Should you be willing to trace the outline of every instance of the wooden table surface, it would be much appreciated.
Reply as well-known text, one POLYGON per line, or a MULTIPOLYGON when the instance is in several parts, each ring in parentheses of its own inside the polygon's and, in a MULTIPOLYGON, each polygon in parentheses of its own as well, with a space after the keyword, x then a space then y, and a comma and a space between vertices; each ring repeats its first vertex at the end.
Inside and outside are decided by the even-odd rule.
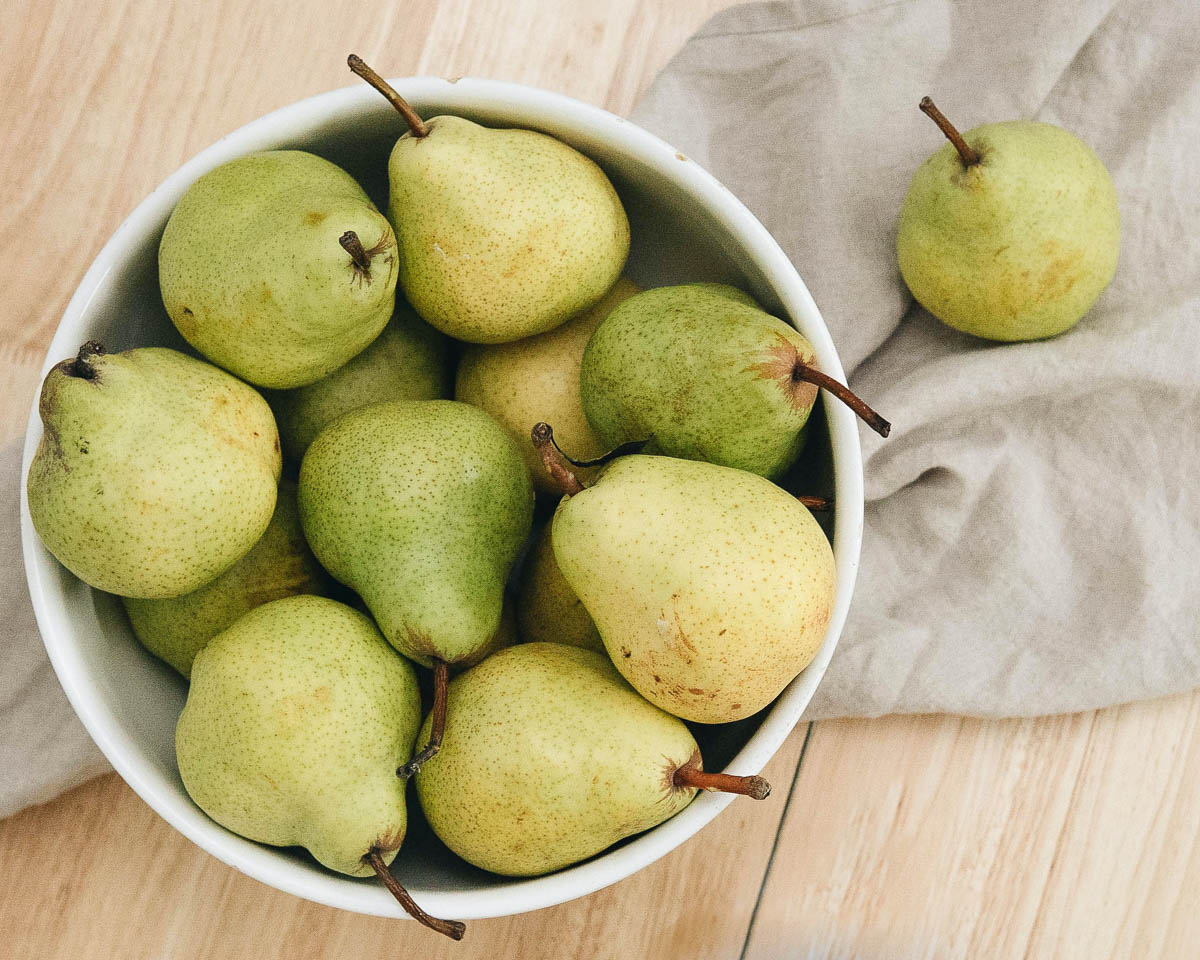
MULTIPOLYGON (((766 771, 777 790, 763 804, 740 800, 700 835, 639 875, 590 897, 523 917, 474 922, 458 946, 408 923, 356 916, 295 899, 247 879, 183 840, 112 774, 0 823, 0 957, 305 959, 311 957, 650 958, 1196 957, 1200 948, 1200 693, 1074 716, 994 722, 938 717, 826 722, 798 729, 766 771)), ((625 113, 672 54, 725 0, 417 0, 376 4, 353 0, 180 0, 5 0, 0 36, 0 192, 0 288, 0 440, 21 433, 43 356, 68 297, 103 242, 139 200, 186 159, 221 135, 276 107, 351 82, 343 57, 354 50, 387 74, 482 75, 540 85, 625 113)))

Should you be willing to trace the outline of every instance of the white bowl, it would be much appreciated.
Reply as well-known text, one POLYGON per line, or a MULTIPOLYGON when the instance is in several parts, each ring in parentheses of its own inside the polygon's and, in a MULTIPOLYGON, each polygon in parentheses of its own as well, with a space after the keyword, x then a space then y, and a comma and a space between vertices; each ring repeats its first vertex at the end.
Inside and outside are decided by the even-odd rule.
MULTIPOLYGON (((630 214, 634 238, 629 273, 646 286, 716 278, 738 284, 812 340, 820 368, 839 379, 845 376, 827 329, 802 279, 760 222, 718 181, 667 144, 633 124, 594 106, 539 89, 487 80, 418 78, 393 82, 424 116, 454 112, 492 125, 534 128, 552 134, 594 158, 613 178, 630 214)), ((186 697, 183 681, 136 643, 118 601, 79 582, 53 559, 34 532, 22 489, 22 535, 30 592, 49 657, 71 703, 95 741, 124 780, 171 825, 212 855, 262 882, 310 900, 365 914, 404 915, 381 885, 328 872, 301 853, 253 843, 223 829, 191 802, 178 775, 173 748, 175 721, 186 697)), ((113 351, 153 343, 185 348, 163 310, 157 283, 156 250, 166 219, 188 186, 205 172, 239 155, 270 148, 308 148, 346 167, 382 205, 386 199, 386 158, 403 124, 378 93, 361 84, 307 99, 264 116, 225 137, 182 166, 137 207, 100 252, 65 310, 44 366, 74 354, 83 341, 97 338, 113 351)), ((733 800, 730 795, 704 793, 675 818, 584 863, 542 878, 514 880, 483 873, 450 855, 427 831, 415 829, 395 868, 417 901, 433 915, 461 919, 495 917, 543 908, 598 890, 650 864, 695 834, 733 800)), ((817 658, 768 709, 751 720, 701 732, 708 767, 738 774, 758 774, 792 730, 826 669, 845 619, 859 560, 863 513, 863 488, 857 423, 850 411, 837 402, 824 404, 828 441, 817 424, 812 444, 820 455, 813 483, 831 484, 836 501, 836 598, 829 630, 817 658)), ((36 402, 31 411, 24 454, 26 472, 42 432, 36 402)))

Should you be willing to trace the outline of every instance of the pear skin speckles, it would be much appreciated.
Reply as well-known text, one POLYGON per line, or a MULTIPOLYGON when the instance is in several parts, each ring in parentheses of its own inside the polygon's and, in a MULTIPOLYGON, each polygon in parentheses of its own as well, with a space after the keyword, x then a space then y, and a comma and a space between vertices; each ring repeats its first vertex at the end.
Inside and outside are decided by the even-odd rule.
POLYGON ((499 627, 506 578, 530 531, 534 495, 526 466, 509 435, 482 410, 450 400, 382 402, 349 412, 326 427, 308 449, 300 469, 299 494, 301 521, 312 551, 331 574, 361 595, 388 641, 406 655, 427 666, 435 655, 453 665, 473 660, 499 627))
POLYGON ((812 345, 796 330, 762 310, 740 290, 716 284, 691 284, 650 289, 623 302, 603 321, 587 345, 580 370, 581 397, 586 417, 608 448, 653 437, 646 451, 731 466, 770 477, 780 476, 798 457, 817 390, 810 384, 790 380, 796 358, 813 358, 812 345))
POLYGON ((40 406, 46 432, 28 472, 27 485, 31 518, 45 546, 73 573, 93 587, 125 597, 150 598, 176 597, 197 589, 227 570, 255 545, 271 519, 281 467, 277 432, 269 406, 255 390, 220 369, 168 348, 143 348, 92 358, 94 380, 71 375, 63 363, 52 369, 43 385, 40 406))
POLYGON ((176 750, 180 773, 190 797, 214 820, 243 837, 278 846, 303 845, 326 867, 353 876, 371 876, 374 870, 361 859, 374 846, 391 862, 406 832, 405 784, 395 776, 397 767, 409 759, 420 720, 420 700, 414 668, 387 645, 370 619, 345 605, 321 597, 294 596, 260 606, 215 637, 195 658, 188 698, 176 730, 176 750))
POLYGON ((603 654, 553 643, 529 643, 503 650, 450 682, 445 743, 414 778, 425 815, 436 833, 458 855, 480 867, 505 875, 526 876, 546 873, 594 855, 619 840, 666 820, 692 801, 695 789, 675 787, 670 775, 695 757, 698 747, 684 723, 646 702, 622 679, 603 654))
POLYGON ((428 120, 429 134, 421 139, 407 133, 398 140, 389 159, 389 214, 400 243, 400 284, 409 301, 428 323, 457 339, 474 343, 499 343, 517 340, 553 329, 597 301, 612 287, 625 265, 630 241, 628 220, 612 183, 594 162, 557 139, 531 130, 486 128, 458 116, 439 116, 428 120))
POLYGON ((255 385, 275 389, 289 389, 312 383, 349 361, 375 339, 391 316, 399 268, 396 241, 389 223, 350 175, 329 161, 303 151, 283 150, 252 154, 225 163, 198 179, 180 200, 167 223, 159 249, 159 284, 167 312, 184 338, 209 359, 255 385), (340 241, 349 232, 355 235, 370 257, 369 271, 360 270, 340 241))
POLYGON ((831 617, 834 589, 834 562, 830 545, 810 512, 787 492, 754 474, 706 463, 653 456, 626 456, 611 463, 594 486, 561 502, 553 522, 553 548, 561 572, 593 618, 615 666, 644 697, 674 715, 706 724, 741 720, 766 706, 816 655, 831 617))

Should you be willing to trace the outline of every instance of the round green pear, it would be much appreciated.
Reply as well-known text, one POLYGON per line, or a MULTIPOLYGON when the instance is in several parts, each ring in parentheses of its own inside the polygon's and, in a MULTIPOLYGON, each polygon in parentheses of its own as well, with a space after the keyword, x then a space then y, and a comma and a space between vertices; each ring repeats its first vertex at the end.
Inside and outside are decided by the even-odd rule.
POLYGON ((685 808, 699 789, 719 789, 764 798, 771 788, 762 778, 704 773, 698 746, 685 724, 642 699, 621 677, 603 654, 557 644, 529 643, 502 650, 450 682, 446 745, 416 775, 417 791, 425 816, 438 837, 458 856, 486 870, 515 877, 544 874, 592 856, 625 837, 653 827, 685 808))
MULTIPOLYGON (((547 492, 555 490, 529 438, 531 426, 539 422, 550 422, 562 447, 576 460, 598 459, 607 450, 586 419, 580 395, 580 367, 585 347, 593 332, 612 310, 640 290, 634 283, 622 277, 598 303, 551 331, 513 343, 467 347, 460 359, 456 376, 455 398, 486 410, 513 435, 529 467, 536 489, 547 492)), ((587 467, 577 471, 584 481, 591 475, 587 467)))
POLYGON ((835 570, 832 548, 812 514, 795 497, 759 475, 709 463, 656 456, 632 455, 612 461, 595 484, 563 498, 553 519, 552 544, 562 574, 589 612, 618 671, 651 703, 682 719, 706 723, 722 723, 746 718, 768 705, 814 657, 824 638, 833 610, 835 570))
POLYGON ((476 343, 511 342, 553 329, 601 299, 620 276, 630 248, 629 222, 613 185, 595 162, 552 136, 526 129, 492 129, 457 116, 438 116, 424 122, 401 97, 358 57, 349 57, 351 69, 381 91, 404 117, 410 128, 395 144, 388 163, 390 190, 388 213, 400 243, 400 284, 408 300, 428 323, 456 339, 476 343))
POLYGON ((168 221, 159 248, 159 281, 165 309, 182 336, 208 359, 257 386, 288 390, 313 382, 349 361, 376 338, 392 314, 397 276, 397 251, 392 229, 355 180, 340 167, 303 151, 268 151, 231 160, 201 177, 185 192, 168 221))
POLYGON ((584 414, 608 449, 632 441, 649 440, 643 451, 736 467, 775 479, 796 461, 805 441, 805 428, 821 387, 832 391, 886 437, 889 425, 840 383, 816 369, 813 345, 791 326, 765 312, 741 290, 717 284, 701 283, 649 289, 624 301, 603 320, 586 345, 580 369, 580 389, 584 414))
POLYGON ((193 659, 209 640, 254 608, 283 597, 300 594, 325 594, 332 584, 309 550, 300 526, 294 482, 283 480, 279 486, 274 513, 264 534, 251 550, 220 576, 199 589, 179 597, 158 599, 122 598, 136 638, 151 652, 186 677, 190 677, 193 659))
POLYGON ((950 140, 915 172, 902 207, 896 241, 900 272, 916 300, 948 326, 982 338, 1000 341, 1035 340, 1054 336, 1072 328, 1091 307, 1114 276, 1118 258, 1120 228, 1116 190, 1109 172, 1094 152, 1073 134, 1048 123, 1017 121, 981 125, 961 135, 926 97, 920 107, 935 120, 950 140))
POLYGON ((471 661, 492 638, 499 626, 506 580, 531 527, 533 493, 527 469, 510 436, 483 411, 453 400, 390 401, 354 410, 333 421, 311 444, 300 468, 299 505, 303 530, 316 557, 335 578, 354 589, 363 599, 388 641, 406 656, 430 667, 437 661, 452 665, 471 661))
POLYGON ((89 341, 75 358, 56 364, 45 377, 38 405, 44 431, 27 476, 28 505, 33 524, 46 548, 70 571, 92 587, 121 596, 140 598, 177 597, 209 583, 243 557, 261 537, 273 514, 281 465, 278 436, 269 406, 255 390, 220 369, 170 349, 151 347, 106 355, 99 344, 89 341))
POLYGON ((213 820, 245 838, 276 846, 303 846, 328 869, 358 877, 378 875, 414 917, 458 939, 463 927, 426 917, 387 870, 406 836, 405 782, 396 777, 397 767, 409 758, 420 721, 420 696, 413 667, 389 647, 368 617, 334 600, 311 596, 292 596, 259 606, 212 639, 195 657, 188 696, 176 728, 176 752, 181 779, 191 798, 213 820))
POLYGON ((605 648, 591 616, 563 576, 554 557, 550 525, 546 525, 538 533, 528 554, 521 581, 517 604, 521 638, 527 642, 554 642, 603 652, 605 648))
POLYGON ((289 391, 271 393, 268 397, 275 414, 285 455, 298 462, 322 428, 342 414, 354 409, 382 401, 437 399, 446 395, 450 361, 447 339, 421 320, 408 305, 400 301, 391 320, 380 335, 359 354, 315 383, 289 391))

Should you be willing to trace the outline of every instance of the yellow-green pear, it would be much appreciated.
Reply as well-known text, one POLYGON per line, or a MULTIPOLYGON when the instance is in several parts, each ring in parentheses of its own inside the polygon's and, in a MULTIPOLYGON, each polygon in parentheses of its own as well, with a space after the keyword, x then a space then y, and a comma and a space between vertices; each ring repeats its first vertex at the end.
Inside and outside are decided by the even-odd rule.
POLYGON ((629 682, 652 703, 683 719, 718 724, 748 717, 769 704, 814 657, 824 637, 832 612, 835 570, 831 546, 810 512, 795 497, 758 475, 709 463, 655 456, 624 456, 609 464, 594 485, 563 498, 552 522, 553 549, 563 575, 593 618, 612 661, 629 682))
POLYGON ((33 524, 46 548, 77 577, 97 589, 127 597, 156 598, 180 596, 213 580, 244 556, 261 537, 272 516, 281 466, 278 436, 269 406, 255 390, 216 367, 168 348, 146 347, 108 355, 99 344, 89 340, 74 358, 55 364, 43 382, 39 406, 44 431, 27 476, 28 504, 33 524))
POLYGON ((547 873, 597 854, 619 840, 659 824, 686 807, 700 788, 765 798, 771 789, 763 778, 704 773, 699 748, 685 724, 645 701, 624 681, 603 654, 553 643, 529 643, 503 650, 450 682, 446 746, 415 777, 424 815, 439 838, 462 859, 495 873, 524 877, 547 873))
POLYGON ((780 477, 798 459, 805 440, 805 428, 821 387, 835 395, 885 437, 891 426, 840 382, 818 369, 812 344, 792 326, 769 314, 741 290, 709 282, 652 288, 626 300, 609 313, 587 343, 580 367, 580 394, 585 415, 606 447, 613 448, 631 441, 649 441, 642 451, 704 461, 747 470, 772 478, 780 477))
POLYGON ((626 261, 630 239, 628 219, 613 185, 597 164, 558 139, 528 129, 492 129, 457 116, 438 116, 425 121, 368 66, 352 54, 350 68, 382 92, 404 117, 411 129, 398 139, 389 159, 390 194, 388 212, 400 245, 400 284, 409 301, 426 321, 454 338, 473 343, 506 343, 553 329, 596 302, 614 285, 626 261))
POLYGON ((517 626, 515 608, 510 596, 506 593, 502 607, 500 621, 496 630, 488 642, 476 651, 471 658, 455 665, 459 671, 466 669, 487 658, 500 650, 510 647, 520 642, 517 626))
MULTIPOLYGON (((549 492, 554 489, 539 456, 529 441, 531 427, 542 420, 551 424, 562 448, 576 460, 596 459, 608 450, 585 418, 580 395, 580 367, 584 350, 593 332, 613 309, 638 292, 640 287, 622 277, 598 303, 551 331, 513 343, 471 346, 464 351, 457 369, 455 398, 486 410, 511 433, 525 457, 537 490, 549 492)), ((576 472, 585 482, 591 474, 589 468, 581 468, 576 472)))
POLYGON ((1034 340, 1054 336, 1072 327, 1091 307, 1114 276, 1118 258, 1120 226, 1116 190, 1108 170, 1091 148, 1067 131, 1048 123, 1021 121, 986 124, 960 134, 927 97, 920 105, 950 139, 915 172, 902 207, 896 241, 900 271, 915 299, 947 325, 976 336, 997 341, 1034 340))
POLYGON ((405 783, 395 772, 409 758, 420 721, 419 691, 412 666, 390 648, 368 617, 334 600, 310 596, 293 596, 261 605, 212 639, 195 657, 187 700, 176 727, 176 751, 180 775, 190 796, 214 821, 245 838, 276 846, 303 846, 328 869, 358 877, 378 875, 410 914, 438 931, 460 939, 463 926, 429 918, 414 903, 388 870, 406 836, 405 783))
POLYGON ((604 647, 600 635, 588 612, 562 575, 554 556, 550 527, 548 523, 538 533, 526 559, 517 604, 521 638, 527 642, 555 642, 604 652, 604 647))
MULTIPOLYGON (((367 605, 387 640, 404 655, 434 669, 435 703, 443 703, 449 667, 474 662, 492 640, 500 623, 506 579, 530 531, 534 495, 527 469, 511 437, 482 410, 453 400, 390 401, 354 410, 329 424, 309 447, 300 469, 299 504, 302 526, 315 556, 334 577, 354 589, 367 605)), ((418 752, 413 769, 437 749, 434 741, 418 752)))
POLYGON ((275 413, 285 455, 298 462, 322 428, 342 414, 357 408, 382 401, 436 399, 445 396, 448 388, 450 360, 447 339, 421 320, 406 303, 398 300, 393 317, 380 335, 358 355, 315 383, 294 390, 270 393, 267 397, 275 413))
POLYGON ((168 314, 182 336, 207 358, 257 386, 286 390, 313 382, 350 360, 376 338, 392 314, 397 276, 397 251, 392 229, 355 180, 337 165, 307 152, 285 150, 253 154, 227 162, 199 178, 180 199, 164 230, 158 257, 161 294, 168 314))
POLYGON ((194 657, 210 640, 251 610, 267 602, 297 594, 325 594, 332 584, 309 550, 300 526, 294 482, 285 479, 280 483, 274 512, 265 533, 250 551, 216 579, 193 592, 179 597, 158 599, 122 598, 135 635, 149 651, 189 678, 194 657))

